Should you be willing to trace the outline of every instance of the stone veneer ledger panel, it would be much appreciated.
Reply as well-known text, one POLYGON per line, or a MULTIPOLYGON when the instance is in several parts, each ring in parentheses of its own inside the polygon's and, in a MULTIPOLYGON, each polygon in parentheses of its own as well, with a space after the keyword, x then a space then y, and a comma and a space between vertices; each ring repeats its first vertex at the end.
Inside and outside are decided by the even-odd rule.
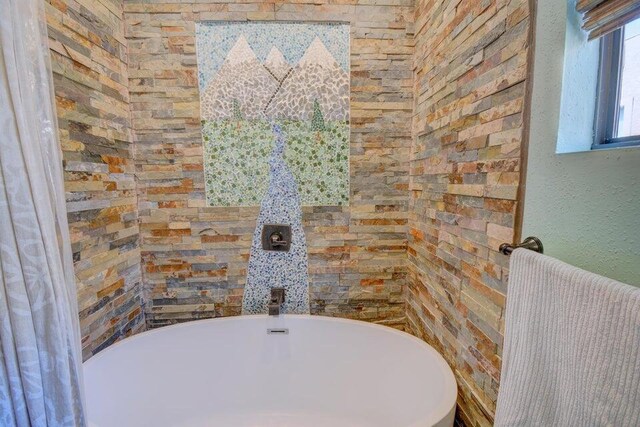
POLYGON ((207 206, 203 161, 203 151, 195 33, 197 21, 224 21, 341 22, 350 24, 350 57, 349 206, 303 206, 303 222, 308 246, 311 312, 375 321, 402 328, 405 320, 403 287, 406 276, 406 243, 408 168, 407 162, 411 140, 413 24, 413 1, 397 0, 374 4, 365 0, 336 3, 311 1, 291 3, 263 1, 216 3, 175 3, 126 1, 125 6, 125 29, 129 50, 129 82, 131 98, 131 116, 136 148, 136 173, 147 325, 153 327, 191 319, 240 314, 250 248, 258 211, 256 206, 207 206))
POLYGON ((459 417, 469 425, 492 425, 499 382, 508 273, 508 258, 498 252, 499 244, 513 240, 520 170, 525 91, 527 85, 530 13, 528 0, 431 1, 417 0, 416 5, 415 99, 409 197, 409 268, 407 317, 410 330, 430 343, 442 353, 455 371, 459 387, 459 417))
POLYGON ((84 354, 86 358, 120 337, 144 328, 144 314, 150 327, 204 317, 239 314, 252 235, 259 210, 255 207, 210 207, 206 205, 202 136, 195 44, 196 21, 273 21, 348 22, 350 26, 350 205, 304 207, 303 220, 309 249, 311 312, 377 321, 398 327, 405 327, 403 287, 408 276, 407 304, 409 329, 440 349, 459 376, 461 417, 472 425, 488 425, 493 415, 499 375, 508 261, 495 252, 496 243, 512 238, 519 168, 529 19, 528 4, 523 0, 482 0, 477 2, 388 0, 302 1, 291 3, 264 1, 198 3, 127 0, 124 4, 116 0, 47 0, 55 88, 79 292, 84 354), (141 282, 147 301, 142 312, 141 282), (414 61, 414 20, 417 29, 414 61))
POLYGON ((123 2, 114 0, 46 0, 46 11, 60 141, 63 154, 66 197, 78 296, 83 355, 85 359, 123 337, 143 330, 145 325, 143 309, 138 216, 133 145, 129 107, 129 82, 127 64, 127 41, 124 35, 123 2))

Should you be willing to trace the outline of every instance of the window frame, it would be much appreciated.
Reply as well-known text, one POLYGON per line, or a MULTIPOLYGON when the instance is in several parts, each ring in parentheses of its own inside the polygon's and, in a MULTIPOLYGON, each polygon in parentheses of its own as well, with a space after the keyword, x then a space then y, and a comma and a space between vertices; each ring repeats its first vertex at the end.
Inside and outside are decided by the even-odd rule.
POLYGON ((616 137, 619 120, 619 98, 621 87, 623 52, 624 26, 602 37, 600 43, 600 50, 596 112, 594 124, 594 142, 591 149, 601 149, 623 147, 640 146, 640 135, 633 135, 625 137, 616 137))

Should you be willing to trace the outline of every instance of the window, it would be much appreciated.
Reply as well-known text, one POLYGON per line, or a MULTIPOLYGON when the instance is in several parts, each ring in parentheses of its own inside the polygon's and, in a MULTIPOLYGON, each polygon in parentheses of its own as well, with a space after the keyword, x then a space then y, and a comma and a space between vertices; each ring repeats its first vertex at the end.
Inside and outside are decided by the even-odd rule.
POLYGON ((594 148, 604 148, 640 145, 640 18, 603 37, 601 43, 600 64, 598 90, 598 101, 596 111, 594 148))

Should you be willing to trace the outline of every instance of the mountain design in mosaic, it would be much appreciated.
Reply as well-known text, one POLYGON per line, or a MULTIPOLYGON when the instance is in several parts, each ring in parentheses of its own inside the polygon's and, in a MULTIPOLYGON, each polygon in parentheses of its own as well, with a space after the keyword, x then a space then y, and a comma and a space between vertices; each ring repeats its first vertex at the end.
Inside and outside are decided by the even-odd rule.
POLYGON ((268 158, 273 149, 270 119, 274 120, 286 136, 287 148, 284 160, 294 176, 302 204, 307 206, 346 205, 349 201, 349 111, 348 26, 340 24, 258 23, 212 23, 198 23, 196 30, 204 156, 206 198, 208 206, 258 206, 267 190, 269 175, 268 158))
POLYGON ((265 65, 260 62, 246 40, 244 36, 240 36, 235 44, 229 52, 223 64, 215 78, 209 83, 201 97, 201 116, 205 121, 231 119, 254 120, 263 118, 263 111, 272 95, 278 91, 279 83, 265 65), (240 117, 234 117, 234 109, 240 109, 240 117))
POLYGON ((317 37, 309 47, 301 59, 282 81, 280 87, 266 107, 266 112, 269 117, 293 119, 307 121, 313 117, 313 103, 319 104, 325 120, 334 121, 346 121, 349 104, 349 76, 338 64, 322 43, 317 37))

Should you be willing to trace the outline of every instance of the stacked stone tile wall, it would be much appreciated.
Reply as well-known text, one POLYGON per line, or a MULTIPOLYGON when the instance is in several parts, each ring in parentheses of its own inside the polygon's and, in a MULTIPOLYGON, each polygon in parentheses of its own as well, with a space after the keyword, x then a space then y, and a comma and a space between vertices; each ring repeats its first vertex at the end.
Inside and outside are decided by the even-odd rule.
POLYGON ((119 339, 143 329, 145 325, 143 317, 139 238, 134 172, 132 139, 130 130, 126 40, 124 34, 122 2, 117 0, 47 0, 46 7, 56 102, 63 156, 68 215, 75 266, 82 337, 83 357, 87 358, 119 339))
POLYGON ((326 0, 211 2, 120 0, 47 0, 47 16, 80 307, 84 357, 88 357, 116 340, 144 328, 145 318, 150 328, 205 317, 239 315, 250 248, 259 208, 210 208, 205 204, 194 23, 200 20, 346 22, 351 24, 351 186, 349 207, 304 207, 303 221, 309 249, 311 313, 368 320, 408 329, 440 350, 455 371, 459 386, 459 419, 470 425, 490 425, 495 409, 501 360, 508 259, 497 252, 499 243, 513 239, 521 154, 530 16, 527 0, 382 0, 326 0))
POLYGON ((523 109, 527 72, 528 36, 530 21, 529 6, 526 0, 433 1, 416 0, 415 102, 409 195, 409 225, 408 248, 409 266, 407 315, 409 328, 440 351, 455 371, 459 387, 459 418, 469 425, 490 425, 494 414, 500 375, 508 259, 497 251, 500 242, 511 242, 513 237, 523 132, 523 109))
POLYGON ((259 208, 211 208, 205 204, 200 113, 195 46, 195 22, 205 20, 237 21, 252 20, 274 21, 347 22, 351 23, 351 186, 349 207, 309 207, 303 209, 303 224, 307 238, 309 256, 311 313, 374 321, 402 328, 405 323, 403 290, 406 278, 408 161, 411 139, 414 0, 302 0, 294 2, 256 0, 221 2, 171 2, 130 0, 125 2, 126 35, 129 49, 129 86, 131 97, 131 114, 136 146, 136 172, 147 324, 152 327, 193 319, 240 314, 242 297, 252 236, 259 208))

